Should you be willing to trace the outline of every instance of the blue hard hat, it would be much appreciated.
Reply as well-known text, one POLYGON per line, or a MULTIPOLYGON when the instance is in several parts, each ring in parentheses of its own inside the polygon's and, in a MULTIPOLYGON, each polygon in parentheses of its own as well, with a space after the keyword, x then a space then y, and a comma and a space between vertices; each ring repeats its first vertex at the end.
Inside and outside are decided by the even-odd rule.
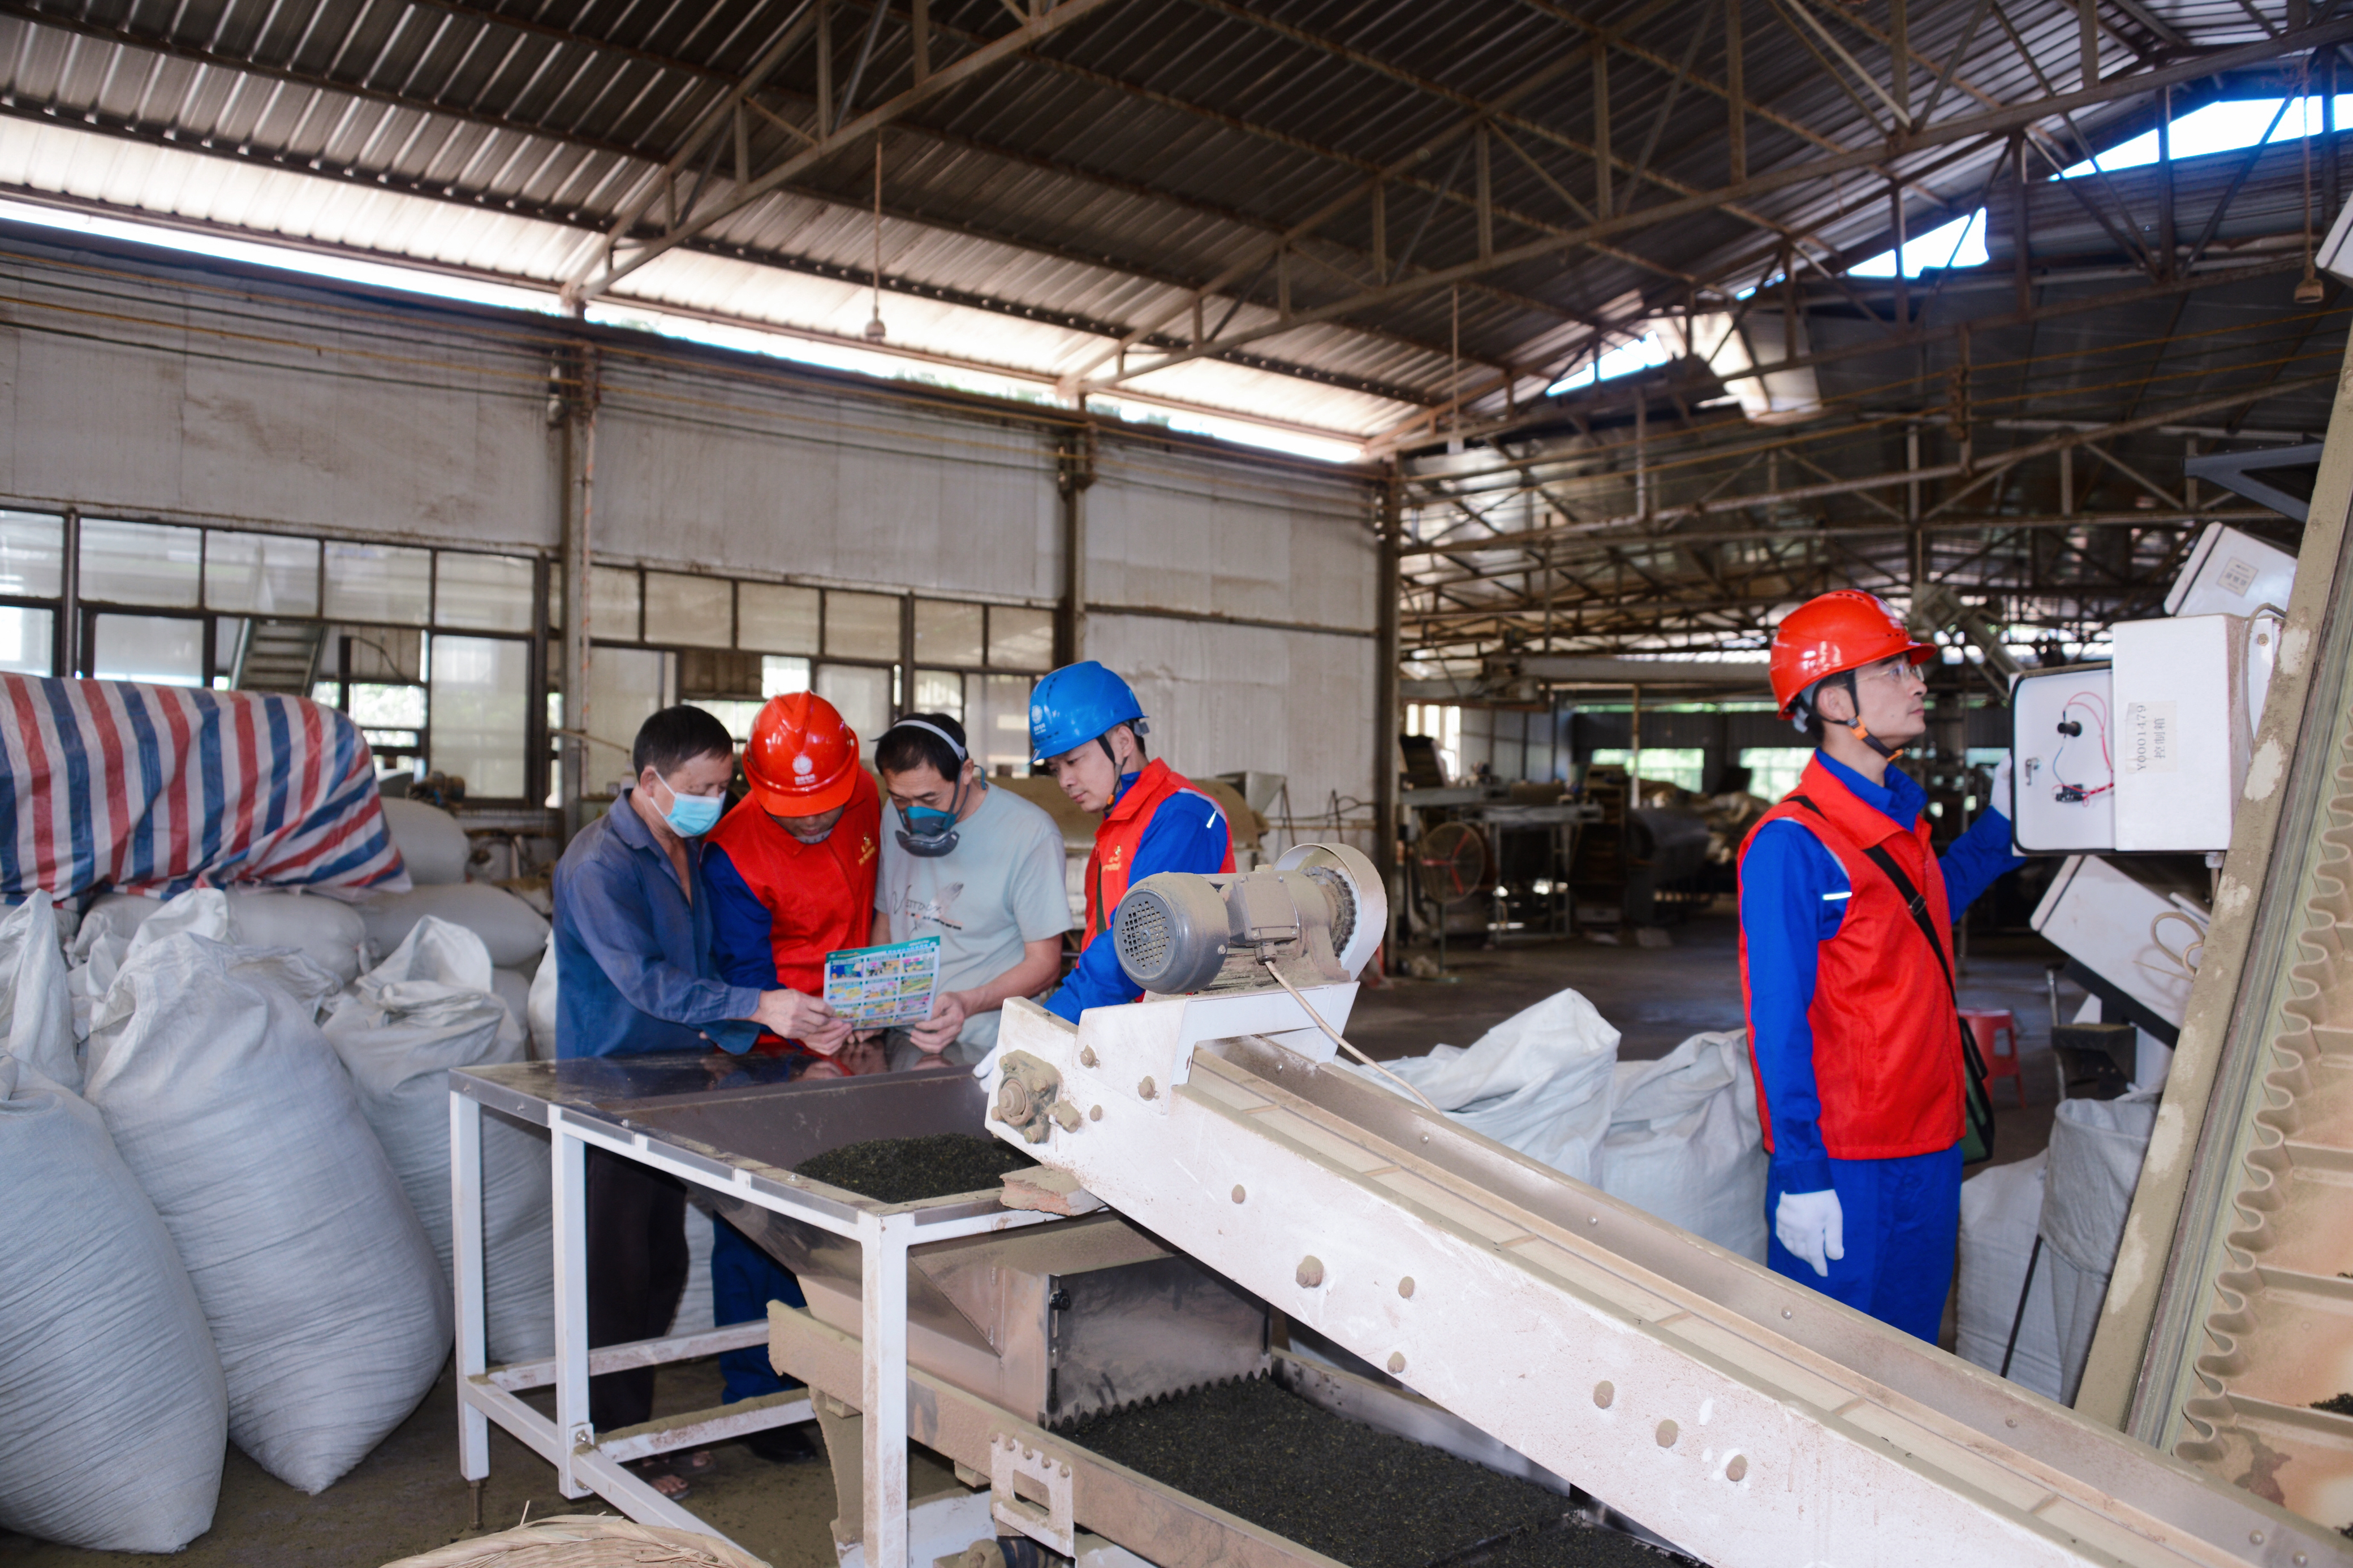
POLYGON ((1120 676, 1090 659, 1056 669, 1039 680, 1030 698, 1029 724, 1034 766, 1099 737, 1122 723, 1135 723, 1141 733, 1144 713, 1133 690, 1120 676))

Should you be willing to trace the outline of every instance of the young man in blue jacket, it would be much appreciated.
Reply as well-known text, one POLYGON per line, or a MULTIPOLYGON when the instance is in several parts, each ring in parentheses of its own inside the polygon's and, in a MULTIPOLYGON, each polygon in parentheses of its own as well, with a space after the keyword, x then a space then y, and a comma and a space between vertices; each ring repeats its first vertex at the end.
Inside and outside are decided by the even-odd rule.
POLYGON ((1819 748, 1794 792, 1764 817, 1744 845, 1739 868, 1742 976, 1768 1164, 1768 1266, 1900 1329, 1935 1342, 1952 1278, 1958 1214, 1966 1067, 1951 981, 1951 921, 2016 860, 2010 844, 2008 763, 1996 771, 1993 803, 1940 859, 1930 852, 1925 792, 1890 763, 1926 731, 1922 663, 1933 657, 1887 605, 1866 593, 1844 591, 1823 595, 1788 615, 1775 635, 1770 667, 1777 702, 1819 748))

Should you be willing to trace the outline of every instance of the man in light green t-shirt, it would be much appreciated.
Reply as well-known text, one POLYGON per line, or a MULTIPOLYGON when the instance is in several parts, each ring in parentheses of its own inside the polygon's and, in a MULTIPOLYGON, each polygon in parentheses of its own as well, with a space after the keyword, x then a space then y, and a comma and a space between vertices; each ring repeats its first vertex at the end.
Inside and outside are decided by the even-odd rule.
POLYGON ((902 719, 876 742, 875 764, 898 821, 886 822, 876 898, 893 942, 936 935, 941 941, 940 994, 927 1023, 892 1034, 892 1066, 912 1066, 929 1055, 966 1066, 980 1060, 995 1044, 1003 1002, 1045 990, 1059 975, 1062 932, 1071 926, 1061 833, 1047 812, 1005 790, 991 788, 969 755, 962 725, 945 714, 923 713, 902 719))

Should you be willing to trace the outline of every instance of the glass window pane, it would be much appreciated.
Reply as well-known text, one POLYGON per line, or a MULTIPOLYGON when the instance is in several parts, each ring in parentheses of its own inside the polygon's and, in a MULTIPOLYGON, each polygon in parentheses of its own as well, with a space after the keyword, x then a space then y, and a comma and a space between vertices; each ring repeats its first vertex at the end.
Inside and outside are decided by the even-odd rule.
POLYGON ((764 656, 762 662, 762 688, 764 700, 792 692, 810 690, 811 664, 806 658, 764 656))
POLYGON ((974 675, 965 677, 967 708, 964 720, 971 752, 991 775, 1008 771, 1018 777, 1031 773, 1027 710, 1032 679, 1019 675, 974 675))
POLYGON ((529 644, 521 641, 440 635, 431 639, 430 766, 465 780, 469 798, 513 799, 524 795, 526 709, 529 698, 529 644))
POLYGON ((861 755, 871 756, 873 742, 890 724, 893 681, 892 669, 839 665, 819 666, 815 689, 839 711, 845 721, 860 739, 861 755))
POLYGON ((63 541, 63 519, 50 515, 0 510, 0 595, 52 598, 61 593, 63 541))
POLYGON ((354 721, 366 727, 421 730, 427 719, 427 689, 423 686, 354 682, 351 685, 348 711, 354 721))
POLYGON ((743 583, 737 585, 738 630, 736 646, 742 648, 789 653, 818 652, 820 595, 818 590, 774 584, 743 583))
POLYGON ((592 566, 590 570, 590 635, 595 637, 631 642, 639 641, 638 574, 634 569, 592 566))
POLYGON ((213 610, 308 617, 318 614, 320 545, 318 541, 216 531, 208 534, 205 552, 205 603, 213 610))
POLYGON ((0 672, 47 677, 53 673, 52 663, 54 619, 50 610, 0 606, 0 672))
POLYGON ((1625 768, 1648 784, 1669 783, 1694 794, 1702 788, 1705 754, 1702 748, 1662 748, 1643 747, 1638 763, 1630 767, 1630 752, 1625 749, 1598 749, 1591 753, 1590 763, 1625 768))
POLYGON ((910 712, 944 712, 962 723, 964 716, 965 677, 958 672, 920 669, 916 672, 913 700, 910 712))
POLYGON ((203 663, 203 622, 194 618, 109 615, 95 617, 93 678, 182 686, 206 686, 203 663))
POLYGON ((81 523, 79 594, 85 600, 194 607, 198 602, 201 529, 166 525, 88 519, 81 523))
POLYGON ((645 640, 650 643, 681 646, 730 647, 733 614, 731 599, 733 584, 727 580, 649 571, 645 575, 645 640))
POLYGON ((918 660, 929 664, 975 666, 983 663, 984 630, 984 607, 977 605, 958 604, 918 599, 915 607, 915 650, 918 660))
POLYGON ((742 700, 704 699, 696 700, 691 704, 713 714, 726 728, 738 747, 747 744, 752 725, 764 706, 763 702, 742 700))
POLYGON ((339 619, 419 626, 427 624, 431 584, 431 552, 423 548, 334 542, 325 544, 325 613, 339 619))
POLYGON ((1050 668, 1053 652, 1053 613, 1049 610, 1001 605, 989 607, 988 664, 998 668, 1042 671, 1050 668))
POLYGON ((1796 787, 1805 766, 1814 753, 1810 748, 1800 746, 1744 747, 1739 753, 1739 765, 1750 771, 1747 793, 1776 803, 1796 787))
POLYGON ((523 632, 531 630, 533 563, 531 559, 443 551, 437 557, 436 619, 440 625, 523 632))
POLYGON ((643 721, 662 706, 666 689, 666 655, 659 651, 598 646, 593 649, 589 664, 587 730, 591 738, 587 748, 586 791, 593 798, 606 798, 612 784, 630 783, 636 775, 629 760, 636 735, 643 721))
POLYGON ((826 637, 824 651, 830 656, 857 658, 896 659, 900 650, 900 600, 892 595, 828 591, 826 595, 826 637))

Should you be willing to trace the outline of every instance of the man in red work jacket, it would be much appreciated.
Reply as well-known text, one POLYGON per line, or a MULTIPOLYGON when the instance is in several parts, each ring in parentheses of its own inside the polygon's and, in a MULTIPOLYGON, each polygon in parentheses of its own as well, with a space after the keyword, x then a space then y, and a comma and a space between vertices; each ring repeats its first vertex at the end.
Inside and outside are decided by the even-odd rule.
POLYGON ((1744 844, 1739 868, 1742 976, 1768 1164, 1769 1267, 1934 1343, 1952 1278, 1958 1211, 1964 1110, 1964 1055, 1949 975, 1952 920, 2016 860, 2010 847, 2008 763, 1995 772, 1993 804, 1940 859, 1930 852, 1925 792, 1890 762, 1926 731, 1921 663, 1934 656, 1881 600, 1845 590, 1822 595, 1792 612, 1777 630, 1769 667, 1778 706, 1819 748, 1795 791, 1766 816, 1744 844))
MULTIPOLYGON (((705 863, 712 894, 715 963, 722 975, 760 973, 770 985, 822 1000, 825 958, 830 952, 871 944, 880 860, 880 795, 871 777, 860 764, 858 738, 828 701, 802 691, 771 699, 757 717, 742 761, 749 793, 709 835, 705 863)), ((794 1277, 730 1225, 716 1223, 712 1264, 715 1322, 723 1324, 764 1319, 770 1299, 801 1306, 805 1300, 794 1277)), ((769 1366, 764 1348, 721 1355, 726 1404, 788 1387, 769 1366)), ((757 1048, 778 1052, 796 1045, 831 1058, 849 1037, 850 1025, 828 1014, 824 1024, 791 1043, 766 1037, 757 1048)), ((746 1440, 754 1450, 777 1460, 815 1457, 801 1428, 773 1429, 746 1440)))
POLYGON ((1161 762, 1145 757, 1145 718, 1131 688, 1120 677, 1092 660, 1051 671, 1032 691, 1030 722, 1034 767, 1051 773, 1076 805, 1103 816, 1086 870, 1086 942, 1076 967, 1045 1004, 1049 1011, 1074 1023, 1087 1007, 1135 1001, 1141 994, 1117 962, 1113 942, 1103 939, 1113 912, 1131 884, 1161 871, 1231 872, 1234 868, 1229 827, 1216 804, 1161 762))

